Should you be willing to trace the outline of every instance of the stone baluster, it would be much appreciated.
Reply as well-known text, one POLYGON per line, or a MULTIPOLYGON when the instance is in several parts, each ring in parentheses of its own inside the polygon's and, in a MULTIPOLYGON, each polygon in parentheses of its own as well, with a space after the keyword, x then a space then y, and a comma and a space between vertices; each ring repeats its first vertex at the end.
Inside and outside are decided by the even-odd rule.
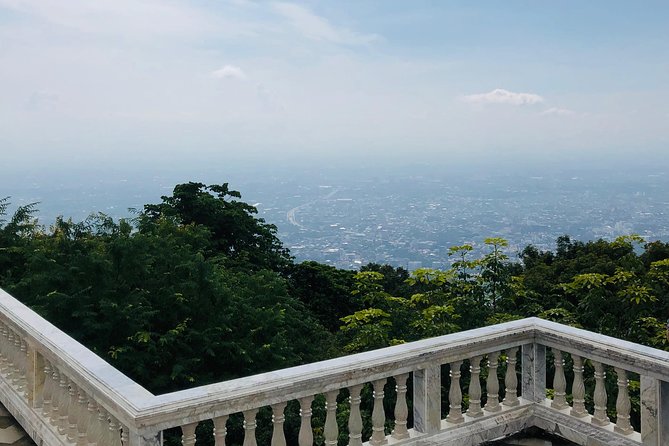
POLYGON ((285 417, 284 412, 286 406, 285 402, 272 405, 272 413, 273 432, 271 442, 271 446, 286 446, 286 442, 284 428, 285 417))
POLYGON ((17 371, 15 363, 15 346, 14 342, 15 338, 12 330, 8 330, 7 341, 7 348, 8 364, 7 377, 10 382, 14 382, 15 380, 17 371))
POLYGON ((122 426, 118 420, 110 414, 109 417, 109 437, 110 441, 109 446, 122 446, 121 437, 122 426))
POLYGON ((460 384, 461 371, 462 361, 458 361, 450 364, 450 376, 449 399, 449 411, 446 420, 451 423, 460 423, 464 421, 464 418, 462 414, 462 394, 460 384))
POLYGON ((213 419, 214 428, 214 432, 215 446, 225 446, 225 441, 227 433, 227 427, 228 415, 224 415, 213 419))
POLYGON ((514 407, 520 404, 518 397, 518 381, 516 372, 517 356, 518 348, 511 348, 506 351, 507 355, 506 364, 507 362, 507 367, 505 377, 505 397, 502 404, 509 407, 514 407))
POLYGON ((25 360, 26 364, 25 382, 26 382, 25 396, 29 404, 39 413, 43 404, 43 398, 44 386, 46 383, 43 371, 45 359, 37 350, 33 344, 26 341, 25 345, 27 351, 25 360))
POLYGON ((28 373, 28 346, 23 338, 18 338, 19 348, 19 356, 18 363, 19 371, 17 384, 17 388, 18 392, 23 394, 27 399, 30 399, 30 390, 27 379, 28 373))
POLYGON ((72 443, 76 441, 78 434, 78 417, 79 413, 78 396, 78 390, 76 385, 69 379, 68 394, 69 400, 69 404, 67 435, 68 440, 72 443))
POLYGON ((325 394, 326 400, 325 408, 326 410, 326 418, 324 428, 324 442, 326 446, 336 446, 338 438, 338 427, 336 418, 337 404, 337 397, 340 391, 336 390, 334 391, 330 391, 325 394))
POLYGON ((408 412, 408 408, 406 399, 407 387, 406 383, 409 376, 409 373, 394 376, 396 384, 396 401, 394 413, 395 419, 395 425, 391 435, 394 439, 401 440, 409 437, 407 426, 408 412))
POLYGON ((21 391, 21 382, 23 377, 24 371, 24 365, 22 360, 21 347, 21 339, 18 334, 14 333, 14 372, 12 379, 12 383, 21 391))
POLYGON ((491 412, 497 412, 501 410, 501 407, 499 403, 499 383, 497 374, 498 364, 499 352, 488 353, 488 375, 486 383, 487 395, 487 401, 484 410, 491 412))
POLYGON ((479 417, 483 416, 483 412, 481 408, 481 394, 482 394, 480 382, 480 363, 482 358, 481 356, 477 356, 470 359, 470 372, 471 376, 469 388, 469 407, 466 414, 471 417, 479 417))
POLYGON ((583 359, 579 356, 572 354, 574 379, 572 387, 573 405, 569 415, 579 418, 585 417, 589 415, 585 407, 585 389, 583 377, 584 370, 583 359))
POLYGON ((385 379, 381 379, 373 382, 373 395, 374 401, 372 415, 372 435, 369 442, 370 446, 379 446, 387 443, 387 441, 384 430, 385 424, 385 414, 383 405, 384 391, 384 387, 387 380, 385 379))
POLYGON ((554 397, 550 407, 560 410, 569 407, 566 401, 566 382, 564 370, 564 361, 561 350, 553 349, 555 370, 553 386, 554 388, 554 397))
POLYGON ((51 407, 51 411, 49 415, 50 422, 55 428, 58 423, 59 415, 60 399, 62 398, 61 389, 59 384, 60 378, 60 373, 58 369, 54 366, 52 366, 52 386, 51 407))
POLYGON ((100 446, 109 444, 110 439, 109 436, 109 418, 107 412, 102 406, 98 405, 98 422, 99 428, 97 436, 95 443, 100 446))
POLYGON ((7 367, 6 374, 7 380, 11 382, 16 372, 14 360, 15 360, 14 343, 14 334, 11 329, 7 328, 6 333, 6 341, 7 367))
POLYGON ((13 344, 13 340, 10 341, 10 331, 8 326, 3 324, 2 329, 2 336, 3 340, 2 345, 3 358, 2 371, 3 375, 9 379, 13 370, 13 365, 11 359, 11 348, 13 344))
POLYGON ((99 445, 98 440, 102 435, 102 426, 100 422, 98 408, 97 404, 92 398, 88 400, 87 409, 88 414, 87 423, 87 445, 99 445))
POLYGON ((308 396, 299 399, 300 407, 300 418, 301 416, 300 429, 298 439, 299 446, 313 446, 313 432, 311 422, 312 411, 311 406, 313 400, 313 396, 308 396))
POLYGON ((362 446, 362 427, 363 427, 361 414, 360 410, 361 396, 360 396, 363 385, 361 384, 350 387, 349 390, 350 413, 348 422, 349 434, 349 446, 362 446))
POLYGON ((0 374, 6 376, 8 372, 9 366, 8 354, 7 347, 7 333, 8 333, 6 325, 4 323, 0 323, 0 374))
POLYGON ((634 431, 630 423, 630 415, 631 405, 629 395, 627 373, 624 369, 618 368, 614 368, 617 375, 617 379, 618 393, 616 403, 617 421, 613 431, 626 435, 632 434, 634 431))
POLYGON ((196 440, 196 428, 198 424, 197 422, 188 424, 181 426, 182 434, 182 446, 195 446, 196 440))
POLYGON ((600 362, 592 361, 595 369, 594 375, 595 377, 595 387, 593 399, 594 401, 594 414, 591 423, 600 426, 607 426, 610 422, 606 412, 607 406, 607 395, 605 385, 605 378, 606 374, 604 369, 604 365, 600 362))
POLYGON ((57 427, 58 431, 61 435, 66 435, 68 428, 68 423, 70 400, 68 381, 68 378, 61 372, 59 373, 60 379, 59 384, 60 396, 59 400, 58 421, 57 427))
POLYGON ((122 426, 121 433, 121 445, 124 446, 128 446, 129 444, 129 430, 126 426, 122 426))
POLYGON ((77 438, 76 442, 77 446, 87 446, 87 434, 88 424, 89 418, 87 409, 88 401, 88 397, 86 393, 80 388, 78 389, 77 404, 77 438))
POLYGON ((243 446, 256 446, 257 444, 255 429, 256 429, 256 415, 259 409, 252 409, 243 412, 244 418, 244 437, 243 446))
POLYGON ((52 376, 51 377, 52 369, 51 364, 48 360, 44 360, 44 376, 45 376, 43 389, 42 390, 42 414, 45 418, 49 416, 51 411, 51 403, 53 383, 52 376))

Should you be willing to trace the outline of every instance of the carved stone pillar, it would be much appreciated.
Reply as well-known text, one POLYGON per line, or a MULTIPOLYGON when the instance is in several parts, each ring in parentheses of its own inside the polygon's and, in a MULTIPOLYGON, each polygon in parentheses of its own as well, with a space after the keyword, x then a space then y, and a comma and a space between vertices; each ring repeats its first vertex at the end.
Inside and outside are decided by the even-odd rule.
POLYGON ((349 446, 362 446, 362 430, 363 426, 360 408, 361 399, 360 395, 363 385, 359 384, 349 388, 350 413, 348 422, 349 434, 349 446))
POLYGON ((487 401, 484 410, 491 412, 497 412, 501 410, 501 407, 499 403, 499 383, 497 374, 498 364, 499 352, 495 352, 488 354, 488 375, 486 383, 487 397, 487 401))
POLYGON ((507 350, 507 368, 505 376, 505 386, 506 388, 505 397, 503 401, 503 405, 510 407, 518 406, 520 404, 517 393, 518 383, 516 372, 517 356, 518 348, 512 348, 507 350))
POLYGON ((394 413, 395 419, 395 426, 391 434, 393 438, 398 440, 408 438, 409 434, 407 428, 408 408, 406 399, 407 387, 406 383, 409 375, 408 373, 394 376, 396 383, 396 401, 394 413))
POLYGON ((464 418, 462 414, 462 394, 460 384, 461 371, 462 361, 458 361, 450 364, 450 376, 449 399, 449 412, 446 419, 448 422, 455 423, 460 423, 464 421, 464 418))
POLYGON ((561 351, 557 349, 553 349, 555 371, 553 387, 554 387, 554 398, 551 403, 551 407, 560 410, 568 407, 566 400, 566 382, 564 370, 564 362, 561 351))
POLYGON ((480 381, 480 363, 482 358, 481 356, 477 356, 470 359, 470 376, 471 376, 469 388, 469 406, 466 414, 471 417, 480 417, 484 415, 481 407, 481 394, 482 396, 480 381))
POLYGON ((605 385, 605 376, 606 376, 603 364, 595 361, 592 362, 595 368, 595 389, 593 398, 595 407, 593 417, 591 423, 600 426, 607 426, 610 422, 606 412, 607 404, 607 395, 605 385))
POLYGON ((624 435, 632 434, 634 431, 630 423, 630 417, 631 405, 629 395, 627 374, 625 370, 620 368, 616 368, 618 392, 616 403, 617 421, 614 427, 614 431, 624 435))
POLYGON ((312 410, 311 405, 313 400, 313 396, 308 396, 299 399, 300 407, 300 413, 301 421, 298 439, 299 446, 313 446, 313 433, 311 423, 312 410))
POLYGON ((333 391, 326 392, 326 418, 324 428, 324 442, 326 446, 337 446, 338 434, 338 427, 336 418, 337 404, 337 397, 340 391, 337 390, 333 391))
POLYGON ((286 442, 284 428, 284 424, 285 420, 284 411, 286 406, 285 402, 272 405, 272 416, 273 430, 271 442, 271 446, 286 446, 286 442))

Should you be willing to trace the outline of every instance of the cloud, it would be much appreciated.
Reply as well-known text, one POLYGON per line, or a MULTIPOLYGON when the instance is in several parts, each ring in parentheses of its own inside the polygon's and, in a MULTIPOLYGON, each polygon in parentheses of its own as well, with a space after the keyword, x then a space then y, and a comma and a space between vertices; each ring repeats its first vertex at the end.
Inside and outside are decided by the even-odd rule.
POLYGON ((360 33, 343 28, 338 28, 334 26, 326 19, 315 14, 309 10, 297 4, 284 2, 273 2, 272 7, 275 12, 287 19, 296 30, 308 38, 319 41, 326 41, 339 44, 352 45, 367 45, 381 40, 381 36, 374 34, 366 34, 360 33))
POLYGON ((243 70, 240 67, 232 65, 226 65, 221 68, 212 72, 211 75, 212 77, 220 79, 227 79, 246 80, 247 77, 243 70))
POLYGON ((491 103, 496 104, 507 104, 519 106, 522 105, 531 105, 544 102, 544 98, 536 94, 530 93, 519 93, 513 92, 503 89, 495 89, 490 92, 486 93, 466 95, 462 98, 466 102, 477 104, 487 104, 491 103))
POLYGON ((545 116, 553 115, 554 116, 572 116, 576 113, 572 110, 562 108, 552 107, 548 109, 541 112, 540 115, 545 116))

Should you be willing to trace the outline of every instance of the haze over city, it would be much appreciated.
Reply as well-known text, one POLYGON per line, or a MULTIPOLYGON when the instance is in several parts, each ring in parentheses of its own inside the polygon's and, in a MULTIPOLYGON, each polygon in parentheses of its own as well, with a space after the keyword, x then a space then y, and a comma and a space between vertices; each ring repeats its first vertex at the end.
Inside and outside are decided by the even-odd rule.
POLYGON ((103 211, 117 218, 131 215, 126 209, 157 201, 179 181, 230 182, 278 231, 299 258, 313 258, 337 248, 342 251, 329 260, 345 268, 362 261, 432 264, 436 248, 421 257, 407 252, 391 255, 377 247, 409 237, 438 246, 504 234, 515 244, 534 243, 545 246, 560 233, 588 239, 635 231, 649 238, 666 238, 666 201, 662 197, 669 169, 669 5, 662 1, 467 2, 389 1, 288 2, 115 0, 51 2, 36 0, 0 0, 0 197, 9 196, 14 206, 39 201, 40 217, 47 226, 58 214, 80 219, 93 212, 103 211), (382 234, 389 220, 419 232, 382 234), (438 210, 449 206, 465 220, 456 225, 438 210), (346 247, 360 238, 362 233, 368 242, 352 250, 346 247), (355 209, 343 209, 346 199, 357 200, 355 209))

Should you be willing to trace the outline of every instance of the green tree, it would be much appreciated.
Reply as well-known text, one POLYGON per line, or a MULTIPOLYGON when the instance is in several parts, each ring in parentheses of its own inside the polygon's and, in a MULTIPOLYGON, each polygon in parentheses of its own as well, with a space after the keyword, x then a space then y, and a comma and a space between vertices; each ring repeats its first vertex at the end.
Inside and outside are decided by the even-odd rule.
POLYGON ((292 262, 289 253, 276 236, 276 226, 267 223, 261 218, 256 217, 257 212, 256 208, 240 200, 241 194, 237 191, 229 189, 227 182, 221 185, 206 185, 202 183, 191 182, 175 186, 172 196, 161 196, 162 203, 145 205, 142 221, 154 221, 162 216, 175 218, 179 223, 201 225, 211 231, 211 250, 207 255, 222 254, 227 265, 257 270, 268 269, 282 271, 292 262))
POLYGON ((341 325, 341 318, 354 312, 360 308, 351 294, 354 280, 354 272, 337 268, 312 261, 306 261, 289 267, 287 276, 290 294, 303 302, 307 309, 329 330, 334 333, 338 331, 341 325))

